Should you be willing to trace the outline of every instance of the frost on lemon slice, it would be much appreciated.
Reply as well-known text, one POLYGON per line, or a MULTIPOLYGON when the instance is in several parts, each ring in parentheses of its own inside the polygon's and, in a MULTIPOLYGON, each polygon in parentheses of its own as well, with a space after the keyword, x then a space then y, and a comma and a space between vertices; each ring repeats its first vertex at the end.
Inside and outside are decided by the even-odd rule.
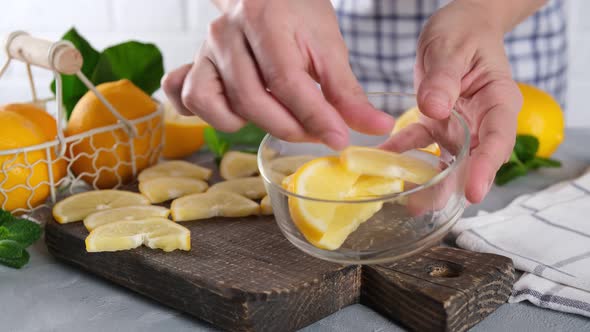
POLYGON ((99 211, 91 214, 86 217, 83 222, 88 231, 91 231, 96 228, 105 224, 120 221, 143 219, 147 217, 167 217, 170 211, 166 208, 158 206, 129 206, 127 207, 123 207, 99 211))
POLYGON ((423 184, 440 172, 431 164, 423 160, 410 156, 374 148, 364 147, 349 147, 341 152, 340 159, 343 165, 347 170, 365 175, 399 179, 417 184, 423 184))
POLYGON ((289 156, 281 157, 274 159, 269 162, 269 167, 272 171, 280 173, 285 175, 289 175, 294 173, 304 164, 318 157, 316 157, 309 155, 296 155, 294 156, 289 156))
POLYGON ((207 192, 230 192, 238 194, 246 197, 252 199, 260 199, 266 196, 266 192, 263 181, 261 177, 249 177, 247 178, 239 178, 225 181, 217 183, 210 187, 207 192))
POLYGON ((159 177, 139 182, 139 191, 151 201, 151 203, 160 203, 190 194, 203 192, 208 188, 208 184, 204 181, 192 178, 174 177, 159 177))
POLYGON ((171 214, 174 221, 183 221, 205 219, 219 216, 226 217, 242 217, 259 214, 260 207, 257 203, 247 198, 232 192, 219 191, 215 192, 207 192, 188 195, 174 200, 171 205, 171 214))
POLYGON ((186 228, 162 217, 151 217, 143 219, 122 221, 106 224, 99 227, 90 232, 85 241, 87 252, 116 251, 136 248, 143 244, 150 248, 157 249, 161 249, 168 252, 178 249, 188 251, 191 245, 190 240, 190 231, 186 228))
POLYGON ((273 209, 271 203, 270 198, 267 194, 261 201, 260 206, 260 213, 263 215, 272 215, 273 213, 273 209))
POLYGON ((219 168, 221 177, 227 180, 252 176, 258 172, 257 160, 257 156, 254 154, 236 151, 229 151, 223 155, 219 168))
POLYGON ((70 196, 59 202, 54 206, 52 212, 55 219, 58 223, 68 223, 82 220, 92 213, 102 210, 128 206, 143 205, 150 205, 149 200, 144 196, 140 194, 127 191, 115 190, 99 190, 97 191, 90 191, 77 194, 70 196))
MULTIPOLYGON (((391 133, 393 135, 412 124, 420 122, 421 113, 417 106, 414 106, 404 112, 401 116, 396 119, 395 125, 391 133)), ((419 150, 427 152, 440 157, 441 152, 440 148, 437 143, 433 143, 424 148, 420 148, 419 150)))
POLYGON ((209 179, 212 174, 212 170, 186 161, 178 160, 168 161, 160 163, 145 169, 139 174, 138 179, 141 182, 151 179, 161 177, 185 177, 203 180, 209 179))

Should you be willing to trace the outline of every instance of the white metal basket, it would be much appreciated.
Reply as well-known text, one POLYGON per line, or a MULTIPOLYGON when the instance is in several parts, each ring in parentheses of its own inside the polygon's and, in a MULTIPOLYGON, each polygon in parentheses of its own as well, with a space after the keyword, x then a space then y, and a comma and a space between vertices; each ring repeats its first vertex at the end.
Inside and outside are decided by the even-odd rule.
POLYGON ((7 59, 0 71, 0 78, 14 59, 19 60, 25 63, 31 90, 33 103, 45 106, 46 101, 38 100, 30 65, 42 67, 52 71, 56 82, 56 110, 57 132, 55 139, 40 144, 8 150, 0 150, 0 208, 16 213, 30 213, 42 207, 49 207, 56 202, 61 193, 72 193, 76 191, 98 189, 97 180, 106 173, 112 174, 115 180, 111 188, 118 188, 135 177, 140 169, 156 163, 159 157, 163 142, 163 123, 164 111, 162 105, 156 101, 158 106, 156 111, 146 116, 130 120, 124 118, 93 85, 82 72, 82 56, 69 41, 50 42, 32 37, 21 31, 15 31, 6 38, 7 59), (61 74, 75 74, 96 96, 117 119, 117 123, 67 137, 64 133, 65 119, 62 100, 63 95, 61 74), (92 167, 82 172, 76 172, 76 164, 82 162, 91 163, 92 167), (77 145, 90 144, 91 152, 76 153, 77 145), (113 162, 108 165, 98 166, 97 158, 106 156, 113 162), (113 143, 106 146, 98 143, 106 141, 113 143), (138 146, 142 147, 142 153, 137 152, 138 146), (65 166, 65 175, 59 174, 65 166), (122 178, 121 174, 130 175, 122 178))

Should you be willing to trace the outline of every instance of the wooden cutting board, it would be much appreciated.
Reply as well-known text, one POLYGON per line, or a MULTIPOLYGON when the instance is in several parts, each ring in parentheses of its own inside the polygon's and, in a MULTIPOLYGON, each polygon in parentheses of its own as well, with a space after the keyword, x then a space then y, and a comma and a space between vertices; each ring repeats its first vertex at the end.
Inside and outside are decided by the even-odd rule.
POLYGON ((323 261, 304 254, 288 242, 277 227, 272 217, 224 218, 183 223, 191 232, 191 252, 165 252, 141 247, 133 250, 108 253, 86 253, 84 240, 88 233, 81 223, 59 225, 47 214, 45 238, 50 252, 56 257, 178 310, 185 312, 225 330, 238 331, 294 331, 321 319, 348 305, 360 302, 413 330, 426 331, 463 331, 477 323, 508 299, 514 280, 514 269, 510 259, 498 255, 475 253, 453 248, 436 247, 392 264, 371 266, 344 266, 323 261))

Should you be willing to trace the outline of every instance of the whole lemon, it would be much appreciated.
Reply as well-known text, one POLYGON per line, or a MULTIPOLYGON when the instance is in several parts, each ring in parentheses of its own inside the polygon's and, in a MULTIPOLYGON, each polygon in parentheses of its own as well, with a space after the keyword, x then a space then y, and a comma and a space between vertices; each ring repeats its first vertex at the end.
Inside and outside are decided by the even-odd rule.
POLYGON ((164 143, 162 151, 162 157, 169 159, 177 159, 186 157, 192 154, 201 148, 204 143, 204 129, 209 126, 208 124, 196 116, 183 116, 177 113, 168 101, 165 105, 165 118, 164 143))
MULTIPOLYGON (((100 189, 115 187, 133 180, 132 163, 132 156, 136 159, 137 173, 158 160, 159 154, 158 148, 161 142, 163 131, 162 116, 155 116, 150 120, 135 124, 138 136, 132 140, 124 129, 102 131, 80 140, 74 140, 68 147, 68 154, 72 161, 72 169, 74 173, 88 183, 100 189)), ((158 105, 152 98, 127 79, 105 83, 98 85, 97 89, 125 119, 132 120, 147 116, 157 111, 158 105)), ((97 97, 92 91, 88 91, 76 104, 69 119, 66 130, 66 135, 70 136, 85 133, 94 129, 116 124, 118 120, 97 97)))
MULTIPOLYGON (((33 150, 0 155, 0 208, 13 212, 16 210, 22 212, 43 203, 47 198, 50 192, 49 183, 48 164, 44 150, 33 150)), ((46 136, 41 128, 23 116, 14 112, 0 111, 0 152, 13 149, 24 148, 40 144, 46 141, 46 136)))
POLYGON ((523 134, 535 136, 539 141, 538 156, 547 158, 552 155, 564 139, 564 117, 560 106, 554 98, 546 92, 534 86, 522 83, 517 83, 523 96, 523 105, 518 117, 517 130, 517 134, 523 134))

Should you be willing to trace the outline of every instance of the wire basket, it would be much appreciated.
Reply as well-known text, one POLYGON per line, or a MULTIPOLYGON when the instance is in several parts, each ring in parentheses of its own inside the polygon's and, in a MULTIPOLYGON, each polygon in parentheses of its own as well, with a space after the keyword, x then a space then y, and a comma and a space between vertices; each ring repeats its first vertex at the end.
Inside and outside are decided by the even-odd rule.
POLYGON ((163 144, 164 112, 162 105, 157 101, 156 111, 142 117, 129 120, 122 116, 95 87, 82 72, 82 56, 69 41, 51 42, 35 38, 22 31, 17 31, 10 34, 6 40, 7 59, 0 71, 0 78, 14 59, 25 63, 32 95, 32 103, 43 106, 46 111, 46 100, 38 100, 31 69, 31 64, 53 71, 56 84, 55 98, 57 131, 55 139, 40 144, 4 150, 0 150, 0 207, 13 213, 22 214, 31 214, 41 208, 51 207, 61 196, 81 191, 109 188, 118 188, 132 181, 140 170, 151 165, 158 161, 163 144), (68 136, 64 135, 65 118, 63 106, 63 88, 60 74, 74 74, 86 85, 118 121, 114 124, 93 129, 76 135, 68 136))

